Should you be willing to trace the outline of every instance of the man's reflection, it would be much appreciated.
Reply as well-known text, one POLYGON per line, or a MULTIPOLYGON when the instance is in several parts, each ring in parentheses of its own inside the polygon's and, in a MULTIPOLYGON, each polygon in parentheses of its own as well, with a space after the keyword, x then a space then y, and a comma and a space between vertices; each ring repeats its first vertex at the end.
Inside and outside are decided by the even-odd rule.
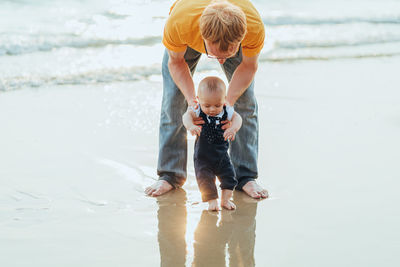
POLYGON ((170 267, 178 267, 185 266, 186 256, 186 243, 185 239, 187 210, 186 209, 186 192, 181 188, 172 191, 164 195, 157 198, 157 202, 159 206, 158 213, 158 237, 161 259, 161 266, 170 267))
POLYGON ((248 267, 255 266, 254 254, 255 236, 255 229, 256 225, 255 218, 258 201, 254 200, 250 198, 242 192, 235 192, 233 198, 237 208, 235 212, 223 210, 220 214, 221 218, 218 224, 218 213, 206 211, 203 211, 201 218, 195 232, 194 239, 194 261, 192 266, 199 267, 221 267, 226 266, 225 256, 226 246, 228 246, 229 258, 229 266, 236 267, 248 267))

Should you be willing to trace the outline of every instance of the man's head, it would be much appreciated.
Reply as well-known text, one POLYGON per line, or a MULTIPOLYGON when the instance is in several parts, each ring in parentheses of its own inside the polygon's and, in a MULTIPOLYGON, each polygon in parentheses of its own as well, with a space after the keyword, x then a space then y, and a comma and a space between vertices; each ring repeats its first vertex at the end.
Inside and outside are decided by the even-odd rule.
MULTIPOLYGON (((225 59, 235 55, 239 48, 240 43, 243 39, 246 33, 247 24, 246 21, 246 17, 243 11, 238 7, 226 1, 214 1, 205 8, 200 19, 200 31, 205 43, 207 52, 211 55, 216 57, 219 59, 225 59)), ((222 64, 221 60, 219 60, 222 64)))
POLYGON ((198 89, 198 97, 201 108, 203 112, 207 115, 211 116, 215 116, 219 114, 223 109, 225 103, 226 91, 226 87, 224 82, 219 78, 214 76, 210 76, 203 79, 200 83, 198 89))

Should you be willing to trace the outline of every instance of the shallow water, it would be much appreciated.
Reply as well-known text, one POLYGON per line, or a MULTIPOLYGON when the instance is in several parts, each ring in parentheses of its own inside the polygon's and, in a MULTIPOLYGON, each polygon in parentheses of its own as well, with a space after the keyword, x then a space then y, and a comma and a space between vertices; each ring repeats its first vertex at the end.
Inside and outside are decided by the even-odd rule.
POLYGON ((161 96, 161 82, 156 80, 105 84, 29 88, 1 93, 0 98, 0 229, 1 266, 113 266, 158 266, 164 264, 219 263, 234 266, 290 266, 398 266, 399 234, 397 230, 400 221, 398 188, 400 175, 398 165, 400 146, 398 74, 400 62, 394 58, 361 60, 309 61, 293 63, 262 63, 259 68, 256 89, 259 107, 260 125, 259 182, 269 190, 272 198, 255 203, 246 197, 235 199, 238 209, 234 212, 224 211, 215 216, 204 210, 208 207, 202 203, 194 176, 192 159, 193 139, 189 138, 188 179, 183 189, 158 199, 146 197, 142 191, 156 179, 158 124, 161 96))

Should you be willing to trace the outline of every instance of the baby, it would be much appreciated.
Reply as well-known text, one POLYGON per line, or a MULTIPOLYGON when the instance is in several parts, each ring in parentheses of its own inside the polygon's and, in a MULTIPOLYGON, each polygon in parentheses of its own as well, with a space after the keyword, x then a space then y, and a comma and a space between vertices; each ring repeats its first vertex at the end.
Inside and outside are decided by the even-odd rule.
POLYGON ((209 206, 208 209, 216 211, 220 210, 218 203, 218 194, 215 182, 215 176, 219 178, 222 191, 221 200, 221 207, 231 210, 236 208, 235 204, 230 200, 234 189, 237 183, 233 166, 228 154, 229 142, 234 140, 236 133, 242 125, 242 119, 238 113, 234 112, 233 107, 229 107, 225 106, 226 89, 225 84, 222 80, 217 77, 206 77, 200 82, 198 90, 198 98, 199 104, 197 109, 188 109, 183 116, 183 123, 187 130, 193 135, 197 135, 194 152, 194 164, 196 177, 202 197, 202 202, 208 202, 209 206), (195 125, 193 121, 197 118, 201 118, 205 123, 201 126, 195 125), (230 120, 231 124, 224 132, 221 126, 230 120))

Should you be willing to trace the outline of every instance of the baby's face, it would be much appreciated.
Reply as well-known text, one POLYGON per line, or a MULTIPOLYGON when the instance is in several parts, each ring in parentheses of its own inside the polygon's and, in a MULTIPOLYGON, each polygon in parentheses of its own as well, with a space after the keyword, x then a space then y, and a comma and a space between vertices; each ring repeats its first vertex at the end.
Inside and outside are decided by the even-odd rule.
POLYGON ((211 116, 215 116, 219 114, 223 109, 223 108, 225 101, 225 95, 219 92, 215 92, 211 93, 208 92, 203 94, 199 95, 199 102, 202 110, 206 115, 211 116))

